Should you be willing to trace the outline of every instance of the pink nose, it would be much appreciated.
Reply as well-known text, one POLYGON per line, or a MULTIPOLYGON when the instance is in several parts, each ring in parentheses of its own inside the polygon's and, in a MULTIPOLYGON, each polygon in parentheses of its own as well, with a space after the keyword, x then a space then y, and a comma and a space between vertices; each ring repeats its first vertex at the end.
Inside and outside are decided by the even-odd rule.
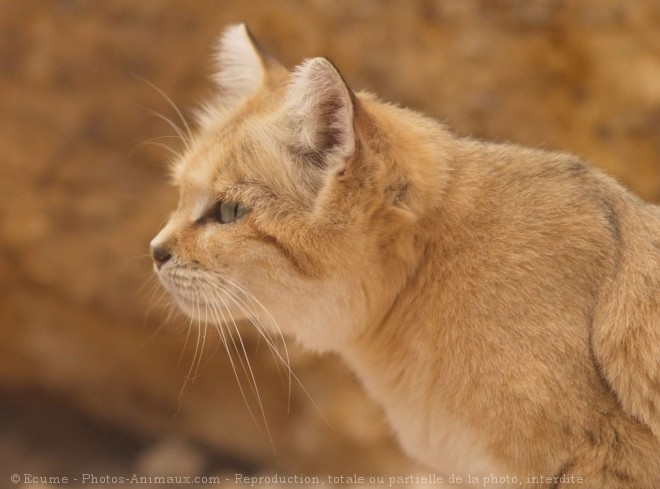
POLYGON ((159 270, 167 261, 169 261, 172 256, 170 251, 166 248, 162 247, 151 247, 151 254, 154 262, 159 270))

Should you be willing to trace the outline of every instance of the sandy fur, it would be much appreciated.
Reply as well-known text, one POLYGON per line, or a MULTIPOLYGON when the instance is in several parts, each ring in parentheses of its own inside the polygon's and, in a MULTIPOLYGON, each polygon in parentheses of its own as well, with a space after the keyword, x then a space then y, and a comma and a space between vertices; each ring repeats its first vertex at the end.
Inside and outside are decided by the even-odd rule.
MULTIPOLYGON (((290 74, 255 45, 248 32, 234 27, 224 38, 221 82, 240 79, 240 98, 235 91, 210 102, 192 146, 173 171, 182 202, 167 226, 151 244, 171 249, 173 258, 157 273, 172 292, 194 300, 196 289, 213 286, 240 295, 233 282, 241 283, 267 307, 280 326, 312 350, 339 352, 355 371, 373 397, 381 403, 403 447, 412 456, 440 472, 517 477, 524 487, 575 487, 558 483, 531 484, 528 476, 582 476, 581 488, 660 488, 660 212, 575 156, 458 138, 441 125, 417 113, 382 102, 368 93, 351 93, 334 67, 322 57, 307 61, 290 74), (210 201, 239 201, 251 210, 232 224, 194 224, 210 201), (209 270, 231 278, 230 282, 208 277, 209 270)), ((246 312, 233 308, 237 318, 246 312)))

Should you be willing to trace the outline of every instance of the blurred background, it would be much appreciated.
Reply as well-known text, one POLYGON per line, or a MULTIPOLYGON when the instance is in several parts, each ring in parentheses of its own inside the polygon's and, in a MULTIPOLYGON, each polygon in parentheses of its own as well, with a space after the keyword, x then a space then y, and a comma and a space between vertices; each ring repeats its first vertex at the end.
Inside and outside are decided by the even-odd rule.
MULTIPOLYGON (((69 477, 144 474, 218 476, 233 481, 234 474, 405 474, 419 470, 401 453, 376 407, 337 358, 311 356, 290 345, 293 368, 310 395, 294 384, 291 397, 270 354, 246 328, 244 337, 258 383, 268 428, 248 387, 248 410, 239 390, 227 355, 211 335, 195 376, 189 375, 195 352, 195 332, 186 344, 187 321, 179 316, 169 319, 159 290, 152 281, 147 246, 177 201, 176 191, 167 184, 168 149, 142 143, 176 133, 157 112, 181 125, 173 108, 143 77, 171 97, 186 115, 212 91, 210 54, 214 42, 225 25, 245 21, 262 45, 290 68, 309 56, 330 56, 354 89, 371 89, 383 98, 419 110, 446 122, 461 135, 576 152, 617 178, 645 199, 660 203, 660 3, 656 0, 527 0, 362 0, 144 1, 0 0, 0 487, 9 487, 11 473, 69 477)), ((176 139, 156 139, 175 150, 180 149, 176 139)))

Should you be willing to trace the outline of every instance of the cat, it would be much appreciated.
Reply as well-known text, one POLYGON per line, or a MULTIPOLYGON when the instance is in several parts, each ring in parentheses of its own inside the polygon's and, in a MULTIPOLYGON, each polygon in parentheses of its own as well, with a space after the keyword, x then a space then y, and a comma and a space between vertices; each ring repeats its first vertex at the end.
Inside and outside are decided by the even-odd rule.
POLYGON ((229 27, 221 37, 217 51, 217 94, 199 114, 199 128, 185 153, 173 167, 173 178, 180 191, 180 205, 151 244, 155 272, 181 308, 193 317, 222 320, 226 311, 239 318, 258 313, 247 304, 254 299, 265 307, 260 319, 265 328, 275 322, 311 351, 339 353, 382 407, 406 453, 438 472, 458 474, 490 487, 513 487, 660 488, 660 208, 640 200, 609 177, 570 154, 529 149, 510 144, 494 144, 454 135, 445 126, 413 111, 380 101, 368 92, 353 92, 333 64, 325 58, 308 59, 290 72, 259 46, 244 24, 229 27))

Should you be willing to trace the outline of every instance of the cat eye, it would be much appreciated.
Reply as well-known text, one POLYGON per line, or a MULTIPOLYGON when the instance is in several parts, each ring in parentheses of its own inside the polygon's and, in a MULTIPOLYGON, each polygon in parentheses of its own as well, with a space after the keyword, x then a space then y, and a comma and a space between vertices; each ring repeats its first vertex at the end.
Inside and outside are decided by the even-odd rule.
POLYGON ((214 221, 223 224, 230 223, 240 218, 246 213, 247 209, 239 203, 219 201, 203 216, 196 222, 201 223, 205 223, 210 221, 214 221))

